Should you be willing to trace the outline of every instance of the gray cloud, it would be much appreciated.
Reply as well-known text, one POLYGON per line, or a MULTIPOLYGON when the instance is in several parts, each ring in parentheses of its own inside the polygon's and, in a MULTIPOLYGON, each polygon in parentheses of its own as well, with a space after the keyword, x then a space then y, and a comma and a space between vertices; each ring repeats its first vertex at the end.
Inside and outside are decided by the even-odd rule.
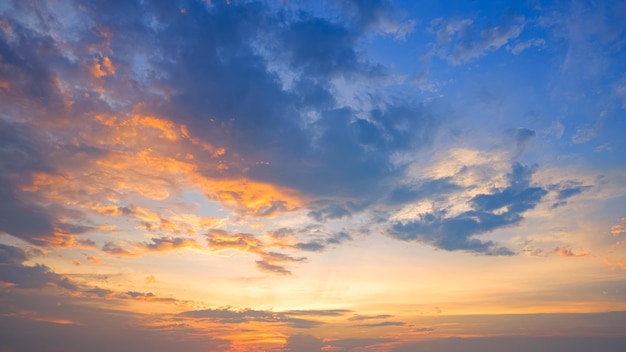
POLYGON ((350 338, 348 339, 340 339, 336 340, 326 341, 329 345, 349 351, 354 349, 361 348, 373 347, 380 344, 385 344, 398 341, 394 338, 350 338))
POLYGON ((418 186, 408 185, 402 185, 392 190, 387 199, 387 203, 393 205, 405 204, 433 197, 441 197, 461 189, 461 187, 455 184, 452 177, 446 177, 444 178, 423 180, 418 186))
POLYGON ((556 202, 552 204, 552 208, 556 208, 567 204, 567 200, 572 197, 578 195, 591 188, 591 186, 584 185, 580 183, 571 181, 569 182, 563 182, 560 184, 550 187, 557 192, 556 202))
POLYGON ((141 314, 108 308, 101 305, 86 304, 91 302, 92 298, 74 297, 67 295, 57 296, 53 299, 46 295, 3 292, 2 299, 6 304, 0 306, 0 345, 0 349, 11 351, 42 351, 61 350, 69 352, 80 352, 86 349, 96 352, 116 351, 127 352, 147 349, 158 352, 166 352, 182 348, 191 352, 229 350, 230 341, 205 335, 198 337, 199 331, 185 326, 171 326, 167 331, 137 324, 138 319, 156 321, 160 320, 141 314))
POLYGON ((382 315, 356 315, 348 319, 348 320, 353 321, 372 320, 377 319, 386 319, 392 317, 392 315, 384 314, 382 315))
POLYGON ((68 278, 55 273, 47 266, 40 264, 36 264, 32 266, 27 266, 22 263, 29 259, 25 251, 20 248, 0 243, 0 266, 3 270, 0 270, 0 281, 12 284, 17 288, 32 289, 39 289, 51 285, 67 290, 74 291, 78 289, 78 286, 68 278))
POLYGON ((445 250, 460 250, 491 255, 510 255, 514 254, 511 250, 499 246, 492 241, 481 241, 474 236, 500 228, 517 224, 523 220, 522 214, 526 211, 534 208, 547 192, 544 188, 530 186, 531 177, 536 167, 527 167, 516 162, 507 176, 509 184, 506 188, 493 190, 492 194, 480 194, 473 197, 469 202, 473 209, 448 218, 445 210, 420 215, 417 220, 393 223, 389 230, 389 235, 394 238, 406 241, 416 241, 426 243, 445 250))
POLYGON ((320 352, 325 345, 323 340, 310 335, 296 334, 298 335, 289 336, 284 347, 284 351, 299 352, 320 352))
POLYGON ((341 316, 351 312, 351 310, 341 309, 330 309, 328 310, 292 310, 286 311, 283 313, 293 316, 341 316))
POLYGON ((494 352, 504 351, 517 352, 548 350, 553 351, 584 352, 592 350, 596 351, 615 352, 621 351, 626 340, 622 338, 600 337, 590 337, 560 336, 556 337, 534 336, 500 336, 496 337, 476 338, 458 338, 436 339, 412 343, 403 344, 390 350, 398 352, 407 351, 416 352, 435 351, 444 352, 471 351, 494 352))
POLYGON ((220 308, 218 309, 212 309, 189 311, 184 312, 179 314, 180 316, 194 318, 215 320, 227 324, 235 324, 253 321, 272 323, 278 323, 286 325, 295 328, 308 329, 324 323, 318 321, 294 317, 301 314, 290 314, 287 312, 280 312, 253 310, 251 309, 233 310, 228 308, 220 308))
POLYGON ((346 232, 340 231, 322 239, 318 239, 307 242, 300 242, 295 244, 296 248, 307 251, 322 251, 330 245, 335 245, 340 244, 346 241, 351 241, 352 237, 346 232))
POLYGON ((391 321, 386 321, 384 322, 372 323, 355 325, 356 327, 367 328, 373 328, 391 326, 403 326, 407 324, 403 322, 391 321))
POLYGON ((338 219, 351 216, 351 212, 344 206, 328 200, 318 200, 307 206, 312 209, 307 215, 319 222, 323 222, 332 219, 338 219))

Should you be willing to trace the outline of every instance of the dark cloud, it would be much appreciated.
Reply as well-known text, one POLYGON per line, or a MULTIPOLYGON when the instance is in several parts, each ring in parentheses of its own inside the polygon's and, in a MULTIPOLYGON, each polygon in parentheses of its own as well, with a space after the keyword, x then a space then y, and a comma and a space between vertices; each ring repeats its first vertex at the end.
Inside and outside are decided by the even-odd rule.
POLYGON ((278 274, 285 275, 291 275, 291 271, 288 270, 284 267, 285 263, 301 262, 307 259, 304 257, 300 257, 296 258, 282 253, 273 252, 269 251, 265 251, 260 253, 262 259, 257 261, 256 262, 258 268, 262 271, 278 274))
POLYGON ((327 246, 340 244, 346 241, 351 241, 352 237, 346 232, 340 231, 322 239, 317 239, 312 241, 296 243, 295 247, 301 250, 308 251, 323 251, 327 246))
POLYGON ((105 297, 114 294, 114 291, 107 289, 103 289, 96 286, 90 289, 87 289, 82 292, 88 296, 105 297))
POLYGON ((497 337, 473 338, 459 338, 435 339, 424 341, 410 343, 406 343, 394 348, 390 351, 404 352, 421 352, 432 351, 447 352, 468 351, 495 352, 503 351, 518 352, 547 350, 552 351, 584 352, 592 350, 597 351, 616 352, 621 351, 626 340, 623 338, 601 337, 594 337, 558 336, 554 337, 540 336, 495 336, 497 337))
POLYGON ((355 72, 361 66, 354 48, 358 35, 342 24, 331 22, 325 19, 309 17, 297 20, 291 23, 287 29, 282 32, 281 42, 288 51, 289 55, 288 61, 296 68, 303 70, 312 77, 331 77, 335 75, 348 75, 355 72))
POLYGON ((312 242, 307 242, 299 243, 295 244, 296 248, 306 251, 313 251, 313 252, 317 251, 321 251, 325 249, 326 247, 323 243, 316 241, 310 241, 312 242))
POLYGON ((149 252, 157 252, 182 248, 187 247, 194 247, 199 248, 200 246, 195 240, 187 238, 173 237, 161 237, 159 238, 152 238, 150 242, 144 242, 137 245, 140 248, 144 249, 149 252))
POLYGON ((384 314, 380 315, 356 315, 348 319, 348 320, 353 321, 372 320, 379 319, 386 319, 392 317, 392 315, 387 314, 384 314))
MULTIPOLYGON (((440 126, 428 107, 405 99, 378 97, 376 108, 348 105, 339 100, 334 79, 362 82, 364 86, 378 84, 392 77, 383 66, 370 61, 360 47, 370 29, 399 34, 403 30, 389 1, 345 2, 338 7, 358 14, 347 19, 325 18, 303 10, 293 12, 258 2, 234 3, 190 1, 181 4, 152 1, 131 1, 106 5, 93 2, 67 4, 71 23, 64 23, 46 3, 15 3, 8 7, 18 15, 8 19, 14 38, 1 37, 2 77, 9 80, 12 88, 0 94, 3 104, 2 141, 13 154, 0 155, 3 166, 0 176, 0 230, 33 243, 47 246, 55 232, 66 235, 65 244, 71 243, 72 236, 97 228, 86 222, 57 222, 58 213, 23 195, 18 180, 27 180, 37 171, 52 172, 48 164, 60 168, 84 164, 117 151, 120 146, 92 145, 84 132, 99 134, 101 127, 89 125, 95 116, 127 113, 150 114, 188 127, 192 138, 226 149, 220 160, 224 168, 214 168, 213 155, 197 153, 199 173, 213 179, 245 178, 295 189, 298 194, 331 201, 326 205, 311 203, 310 216, 318 221, 344 218, 371 205, 404 170, 389 160, 394 151, 419 150, 429 145, 440 126), (62 121, 43 138, 32 133, 45 120, 62 121), (93 78, 93 64, 103 71, 106 59, 116 66, 105 75, 93 78), (16 127, 4 128, 8 121, 26 121, 22 132, 16 127), (75 155, 82 155, 87 160, 76 161, 75 155)), ((240 215, 270 217, 293 209, 283 200, 274 198, 265 206, 240 215)), ((350 238, 345 237, 300 244, 302 249, 321 250, 320 245, 337 244, 350 238)), ((102 250, 115 255, 131 255, 135 252, 110 241, 102 250)), ((267 271, 286 272, 278 262, 259 261, 258 266, 267 271)), ((178 244, 161 242, 148 243, 141 249, 147 251, 178 244)), ((118 213, 129 216, 132 208, 119 206, 118 213)), ((146 222, 144 226, 153 232, 155 225, 146 222)), ((216 189, 216 195, 231 191, 216 189)))
POLYGON ((72 291, 76 291, 79 287, 68 278, 55 273, 48 267, 44 265, 38 264, 31 266, 27 266, 23 264, 28 258, 26 252, 20 248, 3 244, 0 243, 0 266, 3 268, 0 271, 0 281, 6 282, 18 288, 33 289, 40 289, 52 285, 64 289, 72 291))
POLYGON ((338 232, 331 236, 325 239, 326 243, 329 244, 340 244, 345 241, 350 241, 353 239, 347 232, 341 231, 342 232, 338 232))
MULTIPOLYGON (((177 15, 168 20, 164 13, 160 18, 166 23, 155 37, 146 29, 142 43, 153 43, 147 63, 156 70, 153 80, 145 84, 167 87, 174 94, 167 100, 145 97, 146 101, 153 101, 154 110, 190 127, 194 135, 226 148, 230 168, 226 171, 202 169, 206 175, 222 177, 244 173, 254 179, 283 185, 317 196, 333 196, 347 195, 358 198, 385 185, 384 179, 400 174, 401 170, 394 170, 389 161, 389 152, 400 149, 419 148, 429 143, 437 126, 427 108, 403 101, 387 101, 385 109, 371 110, 368 122, 354 123, 356 110, 337 103, 335 89, 329 85, 328 77, 339 74, 355 76, 368 82, 378 80, 387 75, 382 68, 367 61, 356 49, 360 34, 341 22, 314 17, 302 12, 298 15, 272 12, 261 3, 231 4, 214 4, 207 9, 202 4, 191 2, 185 15, 177 15), (362 124, 368 124, 382 135, 382 139, 372 140, 362 128, 362 124), (295 77, 286 89, 279 73, 295 77), (269 61, 283 66, 278 73, 267 65, 269 61), (258 42, 268 46, 268 52, 258 52, 258 42), (314 111, 320 118, 310 119, 314 111), (261 159, 269 164, 254 164, 261 159), (223 28, 230 28, 225 34, 223 28)), ((148 1, 146 14, 165 11, 148 1)), ((138 50, 122 42, 110 44, 122 45, 119 51, 131 52, 138 50)), ((111 25, 118 32, 125 33, 124 21, 111 25)), ((91 8, 93 18, 101 15, 91 8)), ((279 211, 282 204, 276 202, 279 211)))
POLYGON ((556 201, 552 206, 552 208, 556 208, 567 204, 567 200, 572 197, 578 195, 591 188, 591 186, 587 186, 577 182, 573 182, 564 182, 560 184, 550 187, 557 192, 556 201))
MULTIPOLYGON (((11 36, 0 34, 0 78, 10 83, 10 88, 0 93, 0 101, 3 107, 3 114, 17 116, 23 116, 25 120, 37 119, 41 121, 57 118, 65 112, 65 103, 56 81, 56 75, 50 68, 51 61, 56 66, 64 66, 68 64, 57 48, 57 44, 52 37, 42 34, 42 32, 27 28, 21 23, 10 17, 3 17, 10 29, 11 36)), ((40 18, 51 16, 42 11, 40 18)), ((25 9, 30 12, 35 9, 25 9)))
POLYGON ((397 205, 409 203, 433 197, 440 197, 461 189, 462 188, 454 183, 452 177, 445 177, 445 178, 425 180, 416 186, 408 185, 403 185, 396 188, 388 195, 387 203, 393 205, 397 205))
POLYGON ((308 206, 311 210, 307 215, 319 222, 323 222, 332 219, 338 219, 351 216, 351 212, 344 206, 327 200, 319 200, 308 206))
POLYGON ((297 335, 289 336, 284 347, 284 351, 299 352, 320 352, 325 345, 323 340, 310 335, 305 335, 299 334, 297 335))
POLYGON ((495 192, 491 194, 480 194, 474 197, 471 202, 475 209, 482 212, 491 212, 506 207, 507 213, 518 214, 535 207, 535 206, 548 191, 540 187, 530 187, 531 175, 535 172, 536 166, 526 167, 518 163, 514 163, 511 174, 506 175, 509 182, 509 187, 495 192))
POLYGON ((20 187, 30 181, 34 172, 50 171, 41 149, 43 148, 37 134, 26 125, 22 124, 13 124, 0 119, 0 231, 36 244, 43 244, 45 238, 53 236, 55 220, 48 209, 30 200, 27 193, 20 191, 20 187))
POLYGON ((334 347, 344 349, 349 351, 354 349, 361 348, 373 347, 380 344, 385 344, 395 342, 398 340, 394 338, 350 338, 348 339, 344 339, 325 341, 330 345, 334 347))
POLYGON ((218 309, 211 309, 191 311, 184 312, 179 314, 180 316, 199 319, 209 319, 218 321, 225 324, 234 324, 250 322, 252 321, 283 324, 293 328, 297 328, 308 329, 324 323, 318 321, 293 317, 299 314, 290 314, 287 312, 280 312, 253 310, 251 309, 233 310, 229 308, 220 308, 218 309))
POLYGON ((106 242, 105 242, 101 249, 103 251, 109 254, 111 254, 117 256, 129 256, 127 257, 137 256, 138 254, 132 251, 125 249, 122 247, 112 242, 108 241, 106 242))
POLYGON ((105 242, 101 249, 102 251, 115 256, 126 257, 137 257, 143 255, 186 248, 202 248, 196 240, 188 238, 174 237, 168 236, 170 237, 157 237, 150 239, 150 242, 128 242, 122 245, 109 241, 105 242))
POLYGON ((80 352, 88 349, 95 352, 116 351, 127 352, 147 349, 151 351, 164 352, 182 349, 192 352, 229 350, 230 341, 205 335, 198 337, 198 331, 179 326, 173 326, 167 331, 157 328, 137 324, 138 320, 153 319, 143 314, 107 308, 100 305, 87 304, 91 299, 72 297, 68 295, 58 296, 53 299, 47 296, 5 292, 2 297, 4 304, 0 305, 0 343, 0 348, 9 351, 45 351, 60 350, 70 352, 80 352))
POLYGON ((356 327, 367 328, 373 328, 391 326, 403 326, 407 324, 403 322, 391 321, 384 321, 386 322, 372 323, 355 325, 356 327))
POLYGON ((445 250, 462 250, 490 255, 510 255, 514 254, 511 250, 499 246, 492 241, 481 241, 474 236, 501 228, 518 224, 523 220, 522 214, 526 211, 534 208, 547 192, 544 188, 530 186, 531 177, 535 170, 535 166, 530 167, 515 163, 507 177, 509 185, 505 188, 495 189, 489 194, 478 194, 470 200, 471 210, 449 217, 445 210, 422 214, 415 220, 403 223, 399 222, 393 223, 388 233, 394 238, 406 241, 416 241, 426 243, 445 250))
POLYGON ((293 316, 341 316, 351 312, 351 310, 341 309, 331 309, 329 310, 292 310, 286 311, 283 313, 293 316))

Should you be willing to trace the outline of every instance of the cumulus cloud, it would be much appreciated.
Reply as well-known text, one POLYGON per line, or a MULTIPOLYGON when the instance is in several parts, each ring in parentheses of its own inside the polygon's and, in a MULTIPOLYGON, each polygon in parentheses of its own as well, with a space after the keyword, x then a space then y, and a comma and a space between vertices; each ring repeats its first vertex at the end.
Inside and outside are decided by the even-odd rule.
POLYGON ((349 318, 348 320, 353 321, 372 320, 381 319, 386 319, 392 317, 392 315, 386 314, 383 314, 379 315, 353 315, 355 316, 349 318))

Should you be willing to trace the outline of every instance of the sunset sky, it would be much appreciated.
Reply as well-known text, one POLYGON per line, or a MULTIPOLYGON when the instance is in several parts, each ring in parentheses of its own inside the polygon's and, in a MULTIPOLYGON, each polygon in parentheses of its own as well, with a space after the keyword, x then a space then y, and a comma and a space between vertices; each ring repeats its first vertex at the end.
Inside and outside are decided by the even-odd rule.
POLYGON ((467 352, 578 351, 619 352, 626 346, 626 1, 421 1, 353 0, 299 1, 1 0, 0 5, 0 352, 45 351, 83 352, 126 351, 390 351, 467 352))

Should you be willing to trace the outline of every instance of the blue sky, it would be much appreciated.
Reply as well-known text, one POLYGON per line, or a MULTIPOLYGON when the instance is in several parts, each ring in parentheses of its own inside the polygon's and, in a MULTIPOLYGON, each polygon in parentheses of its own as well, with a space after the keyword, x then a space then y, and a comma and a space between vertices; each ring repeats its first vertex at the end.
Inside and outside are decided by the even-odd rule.
POLYGON ((0 4, 0 275, 1 321, 12 329, 0 332, 1 351, 78 351, 109 340, 117 350, 314 351, 456 351, 465 346, 497 351, 509 345, 574 351, 581 347, 613 352, 624 344, 626 203, 626 49, 626 5, 620 2, 315 1, 6 1, 0 4), (36 342, 26 337, 34 333, 42 337, 36 342))

